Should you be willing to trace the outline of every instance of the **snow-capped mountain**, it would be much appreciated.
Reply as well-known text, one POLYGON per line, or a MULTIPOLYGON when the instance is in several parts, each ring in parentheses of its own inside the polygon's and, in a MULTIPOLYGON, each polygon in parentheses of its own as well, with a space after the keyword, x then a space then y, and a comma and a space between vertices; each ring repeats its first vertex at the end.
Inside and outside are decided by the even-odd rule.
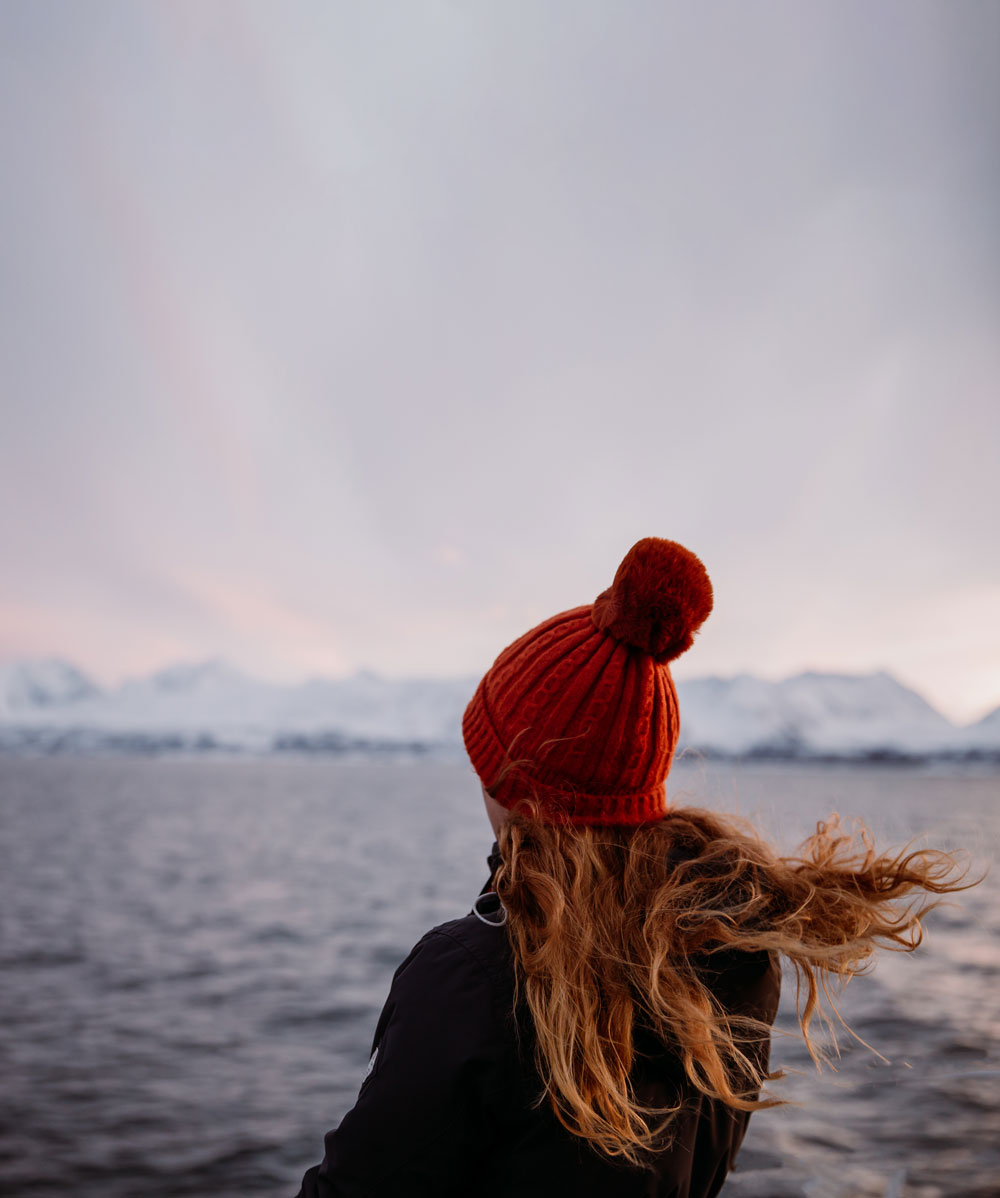
POLYGON ((62 709, 100 696, 100 688, 74 665, 58 659, 49 658, 16 662, 0 667, 0 720, 11 720, 23 716, 29 718, 32 714, 48 709, 62 709))
POLYGON ((730 679, 706 678, 678 684, 684 742, 704 750, 740 754, 770 752, 779 755, 827 755, 851 757, 886 750, 915 755, 933 755, 957 749, 957 729, 925 700, 884 671, 870 675, 844 675, 807 672, 774 683, 745 674, 730 679))
POLYGON ((376 740, 385 739, 437 743, 459 743, 461 716, 477 684, 475 679, 417 679, 389 680, 368 671, 363 671, 348 679, 313 679, 288 690, 276 714, 282 727, 314 731, 333 728, 344 731, 356 737, 376 740))
MULTIPOLYGON (((255 679, 219 659, 178 664, 104 691, 70 663, 50 659, 20 662, 0 669, 0 747, 47 751, 110 749, 150 751, 228 749, 251 751, 415 748, 460 750, 462 712, 475 687, 476 678, 391 680, 366 671, 345 679, 316 678, 286 687, 255 679)), ((920 696, 887 673, 846 675, 807 672, 775 683, 746 674, 728 678, 701 678, 678 683, 682 722, 681 746, 713 754, 743 756, 868 758, 873 756, 956 757, 977 756, 1000 760, 1000 708, 970 727, 958 729, 920 696)))
POLYGON ((979 751, 987 753, 1000 751, 1000 706, 974 724, 959 730, 959 740, 966 745, 970 751, 979 751))
POLYGON ((128 679, 93 705, 92 718, 102 726, 135 729, 210 730, 272 725, 276 708, 280 703, 285 689, 250 677, 219 659, 175 664, 144 678, 128 679))
POLYGON ((159 751, 220 748, 259 751, 277 748, 338 750, 369 747, 459 747, 461 715, 476 683, 471 679, 390 680, 365 671, 346 679, 316 678, 286 687, 253 678, 224 662, 217 659, 176 664, 143 678, 134 678, 104 692, 68 663, 23 661, 0 672, 0 746, 43 751, 102 748, 159 751))

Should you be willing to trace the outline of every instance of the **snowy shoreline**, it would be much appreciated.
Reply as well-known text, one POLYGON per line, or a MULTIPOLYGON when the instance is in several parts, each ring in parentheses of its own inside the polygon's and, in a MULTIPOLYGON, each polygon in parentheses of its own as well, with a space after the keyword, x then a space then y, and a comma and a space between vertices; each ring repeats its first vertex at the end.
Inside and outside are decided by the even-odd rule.
MULTIPOLYGON (((195 754, 280 755, 297 754, 371 758, 446 758, 461 754, 461 717, 476 680, 467 678, 391 680, 366 671, 346 679, 317 678, 287 686, 257 680, 220 661, 178 665, 104 690, 69 662, 50 659, 19 662, 0 668, 0 752, 36 755, 119 753, 132 755, 195 754)), ((777 682, 746 675, 685 680, 677 683, 683 723, 680 750, 713 760, 915 765, 933 763, 959 766, 1000 763, 1000 707, 969 727, 955 726, 922 697, 887 673, 854 675, 806 672, 777 682)))

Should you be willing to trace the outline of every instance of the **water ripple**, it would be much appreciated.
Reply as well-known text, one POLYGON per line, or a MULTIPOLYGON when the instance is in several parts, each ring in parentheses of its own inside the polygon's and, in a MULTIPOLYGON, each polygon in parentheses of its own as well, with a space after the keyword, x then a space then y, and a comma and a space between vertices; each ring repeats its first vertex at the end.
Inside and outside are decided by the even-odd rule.
MULTIPOLYGON (((466 912, 481 883, 490 838, 468 769, 432 761, 407 767, 317 760, 0 759, 0 859, 5 865, 0 919, 0 1187, 5 1195, 61 1196, 71 1176, 74 1195, 114 1198, 295 1193, 303 1170, 322 1156, 322 1135, 355 1100, 378 1013, 394 969, 428 926, 466 912)), ((791 1074, 777 1089, 794 1104, 754 1116, 741 1158, 724 1194, 754 1198, 925 1198, 1000 1194, 1000 888, 995 875, 955 906, 931 914, 926 943, 912 957, 888 956, 844 992, 843 1014, 886 1061, 842 1035, 837 1071, 818 1074, 799 1041, 776 1035, 772 1060, 791 1074)), ((737 803, 788 848, 834 806, 869 819, 882 839, 899 842, 924 832, 930 841, 996 850, 1000 842, 1000 783, 996 777, 935 776, 914 771, 694 766, 679 787, 727 810, 737 803)), ((793 985, 787 985, 778 1028, 794 1028, 793 985)))

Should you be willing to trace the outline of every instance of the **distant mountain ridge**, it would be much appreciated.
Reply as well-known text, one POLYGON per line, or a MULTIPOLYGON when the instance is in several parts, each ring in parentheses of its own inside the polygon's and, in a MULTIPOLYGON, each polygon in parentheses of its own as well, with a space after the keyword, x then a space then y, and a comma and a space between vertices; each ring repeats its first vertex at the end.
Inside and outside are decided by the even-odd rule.
MULTIPOLYGON (((367 671, 342 679, 318 678, 282 686, 253 678, 220 659, 176 664, 105 690, 70 662, 52 658, 20 661, 0 668, 0 749, 40 752, 113 751, 151 752, 196 751, 443 752, 461 749, 461 716, 476 683, 476 678, 391 680, 367 671)), ((681 746, 717 756, 801 759, 1000 759, 1000 707, 969 727, 955 726, 919 695, 886 672, 854 675, 806 672, 777 682, 747 674, 687 680, 677 683, 683 720, 681 746)))

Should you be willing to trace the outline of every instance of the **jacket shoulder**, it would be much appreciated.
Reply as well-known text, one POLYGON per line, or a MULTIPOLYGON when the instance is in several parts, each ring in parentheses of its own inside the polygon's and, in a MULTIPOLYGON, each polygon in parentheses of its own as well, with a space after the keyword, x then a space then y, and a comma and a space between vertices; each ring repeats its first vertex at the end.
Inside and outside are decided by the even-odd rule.
POLYGON ((500 1005, 495 950, 507 940, 502 929, 483 928, 495 938, 479 937, 475 916, 434 927, 420 939, 397 970, 376 1029, 370 1065, 354 1106, 327 1137, 325 1161, 305 1175, 303 1197, 381 1198, 400 1194, 436 1196, 465 1193, 464 1183, 473 1173, 475 1160, 493 1140, 508 1103, 514 1060, 500 1005))
MULTIPOLYGON (((457 951, 465 957, 468 966, 478 968, 489 982, 498 1001, 505 1002, 513 991, 514 971, 512 954, 506 928, 503 924, 486 922, 471 912, 465 916, 443 923, 428 931, 413 951, 420 949, 431 955, 454 957, 457 951)), ((488 919, 495 917, 487 906, 480 906, 488 919)))

